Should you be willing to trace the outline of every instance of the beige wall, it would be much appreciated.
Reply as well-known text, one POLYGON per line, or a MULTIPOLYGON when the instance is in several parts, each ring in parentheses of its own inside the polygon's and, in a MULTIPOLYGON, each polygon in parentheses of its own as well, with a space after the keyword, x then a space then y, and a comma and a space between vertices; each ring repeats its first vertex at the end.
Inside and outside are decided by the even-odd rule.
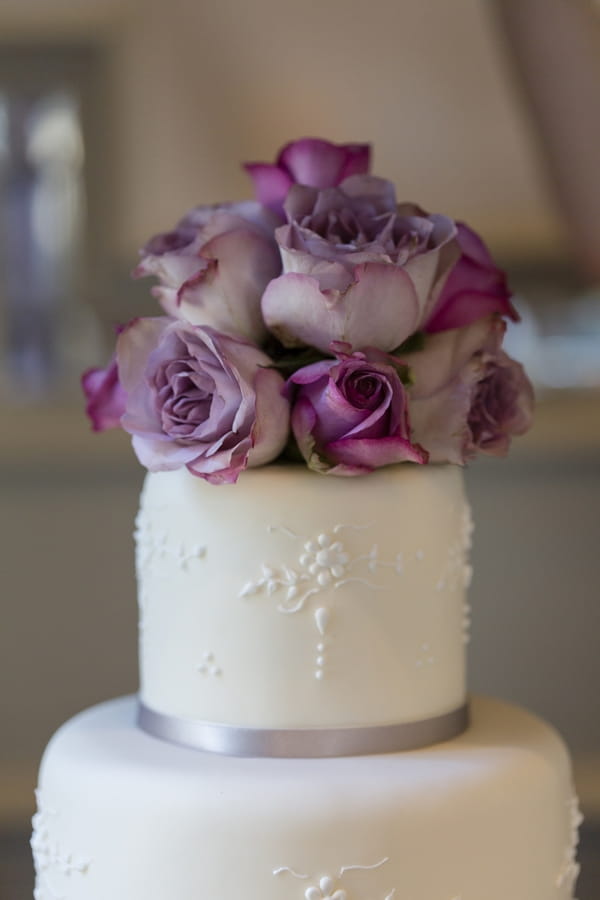
POLYGON ((403 197, 468 220, 481 227, 492 243, 517 255, 556 247, 560 231, 543 179, 528 124, 516 100, 500 38, 489 15, 489 5, 478 0, 428 0, 424 2, 308 0, 300 5, 273 0, 222 0, 206 3, 148 1, 145 15, 133 14, 128 28, 119 35, 115 53, 114 103, 118 118, 119 169, 117 235, 120 250, 130 252, 151 230, 170 222, 192 203, 237 198, 249 192, 249 184, 238 166, 241 159, 269 159, 284 141, 307 134, 339 140, 370 140, 375 148, 375 170, 395 180, 403 197))
POLYGON ((112 198, 107 225, 113 254, 128 260, 151 232, 164 228, 193 203, 235 199, 251 192, 238 163, 245 159, 269 159, 284 141, 307 134, 338 140, 370 140, 375 147, 375 170, 395 180, 403 197, 467 220, 481 229, 496 248, 513 255, 556 252, 561 234, 530 125, 519 100, 489 0, 372 0, 368 4, 341 0, 306 0, 301 5, 284 0, 212 0, 208 2, 136 0, 117 4, 116 0, 5 0, 0 6, 0 34, 3 40, 92 40, 110 48, 106 98, 111 120, 103 137, 108 153, 101 180, 112 198))

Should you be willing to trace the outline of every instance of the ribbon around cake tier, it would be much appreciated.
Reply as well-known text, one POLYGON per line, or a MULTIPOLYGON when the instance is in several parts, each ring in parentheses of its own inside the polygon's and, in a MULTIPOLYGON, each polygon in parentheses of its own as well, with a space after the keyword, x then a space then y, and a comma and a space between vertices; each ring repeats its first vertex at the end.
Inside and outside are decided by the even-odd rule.
POLYGON ((172 743, 207 752, 243 757, 314 758, 370 755, 415 750, 455 738, 465 730, 469 723, 468 703, 440 715, 402 723, 355 727, 280 729, 259 729, 197 720, 153 711, 140 701, 138 709, 138 724, 141 729, 153 736, 172 743))

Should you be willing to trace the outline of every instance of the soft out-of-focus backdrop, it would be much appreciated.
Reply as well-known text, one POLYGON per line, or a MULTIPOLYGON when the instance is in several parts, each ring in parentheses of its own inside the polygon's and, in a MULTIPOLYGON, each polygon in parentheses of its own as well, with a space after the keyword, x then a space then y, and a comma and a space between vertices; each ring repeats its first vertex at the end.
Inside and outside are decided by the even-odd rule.
POLYGON ((86 705, 136 688, 136 608, 131 532, 142 476, 123 434, 90 435, 77 393, 79 369, 106 361, 113 323, 154 310, 147 285, 127 281, 139 245, 194 204, 250 196, 240 160, 270 160, 281 143, 303 134, 374 143, 374 171, 396 181, 401 197, 468 221, 481 232, 513 276, 524 321, 512 351, 529 363, 541 394, 538 424, 507 461, 477 464, 467 472, 476 523, 471 687, 525 703, 560 727, 573 750, 580 793, 588 816, 600 815, 600 552, 600 229, 599 178, 587 152, 593 135, 600 138, 600 10, 593 0, 494 3, 475 0, 349 3, 341 0, 186 2, 94 0, 5 0, 0 6, 0 341, 0 521, 2 626, 0 636, 0 824, 19 826, 31 812, 36 768, 45 743, 60 722, 86 705))

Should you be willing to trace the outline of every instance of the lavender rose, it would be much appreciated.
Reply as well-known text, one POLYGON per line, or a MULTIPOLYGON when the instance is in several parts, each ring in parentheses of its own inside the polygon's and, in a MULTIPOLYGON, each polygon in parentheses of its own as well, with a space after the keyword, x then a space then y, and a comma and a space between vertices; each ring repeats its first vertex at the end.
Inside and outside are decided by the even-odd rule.
POLYGON ((324 360, 298 370, 288 381, 288 389, 293 396, 292 429, 300 450, 310 468, 321 473, 339 475, 360 475, 386 465, 407 461, 422 463, 427 462, 427 453, 411 441, 406 392, 399 375, 397 361, 375 351, 340 354, 339 360, 324 360))
POLYGON ((133 435, 133 447, 141 463, 152 471, 169 470, 186 466, 191 473, 214 483, 235 483, 240 472, 248 466, 257 466, 273 460, 282 450, 288 435, 289 403, 282 394, 283 378, 270 367, 270 359, 250 342, 217 332, 209 326, 194 326, 171 317, 135 319, 119 336, 117 346, 119 376, 127 395, 126 411, 122 419, 122 427, 133 435))
POLYGON ((410 389, 410 408, 414 439, 424 446, 429 453, 431 462, 449 462, 462 465, 480 452, 499 456, 506 455, 512 436, 522 434, 531 426, 533 407, 533 389, 520 364, 511 359, 500 347, 506 326, 496 313, 463 327, 427 336, 424 350, 406 355, 405 361, 411 368, 413 383, 410 389))
POLYGON ((152 291, 168 314, 195 324, 206 324, 225 332, 237 334, 259 344, 265 338, 266 332, 260 309, 261 296, 268 282, 281 272, 279 252, 272 234, 279 220, 269 211, 255 202, 211 207, 199 207, 190 211, 175 227, 173 231, 155 236, 141 251, 142 260, 133 272, 134 278, 153 274, 160 282, 152 291))
POLYGON ((285 145, 279 153, 275 163, 247 163, 243 166, 253 180, 257 198, 260 202, 282 214, 284 201, 291 186, 297 183, 321 189, 338 185, 349 176, 368 172, 370 160, 370 147, 366 144, 335 144, 321 139, 305 138, 285 145))
POLYGON ((82 388, 87 401, 86 406, 86 413, 91 423, 93 430, 98 432, 119 427, 121 418, 125 410, 126 394, 119 381, 116 358, 114 356, 105 368, 92 368, 83 373, 81 380, 82 388))
POLYGON ((455 224, 445 216, 427 214, 412 204, 396 205, 394 187, 389 181, 369 176, 352 176, 339 187, 321 191, 296 185, 291 190, 285 205, 289 223, 275 231, 282 257, 284 274, 270 283, 265 292, 262 303, 263 315, 270 330, 287 346, 311 345, 326 352, 333 341, 347 342, 355 347, 373 346, 385 351, 397 348, 428 319, 447 276, 458 255, 455 224))
POLYGON ((431 315, 425 325, 424 331, 432 333, 442 330, 458 328, 470 324, 477 319, 495 312, 517 321, 519 317, 510 301, 511 293, 508 288, 505 275, 495 264, 487 247, 475 232, 463 223, 457 223, 458 239, 461 255, 448 277, 431 315))
POLYGON ((509 357, 503 350, 495 356, 481 358, 480 378, 477 382, 472 398, 467 423, 467 440, 465 448, 466 459, 472 458, 479 452, 494 456, 505 456, 508 452, 512 437, 524 434, 531 426, 534 402, 533 388, 521 364, 509 357))

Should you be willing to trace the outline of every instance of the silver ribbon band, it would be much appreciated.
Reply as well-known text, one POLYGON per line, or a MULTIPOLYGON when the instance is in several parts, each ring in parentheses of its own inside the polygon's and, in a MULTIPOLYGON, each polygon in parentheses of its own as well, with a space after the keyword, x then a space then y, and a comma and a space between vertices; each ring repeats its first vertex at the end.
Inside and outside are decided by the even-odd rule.
POLYGON ((418 749, 454 738, 468 727, 469 715, 467 704, 442 715, 405 723, 360 727, 285 729, 256 729, 202 721, 156 712, 139 702, 138 724, 147 733, 169 742, 204 751, 234 756, 305 758, 355 756, 388 753, 418 749))

